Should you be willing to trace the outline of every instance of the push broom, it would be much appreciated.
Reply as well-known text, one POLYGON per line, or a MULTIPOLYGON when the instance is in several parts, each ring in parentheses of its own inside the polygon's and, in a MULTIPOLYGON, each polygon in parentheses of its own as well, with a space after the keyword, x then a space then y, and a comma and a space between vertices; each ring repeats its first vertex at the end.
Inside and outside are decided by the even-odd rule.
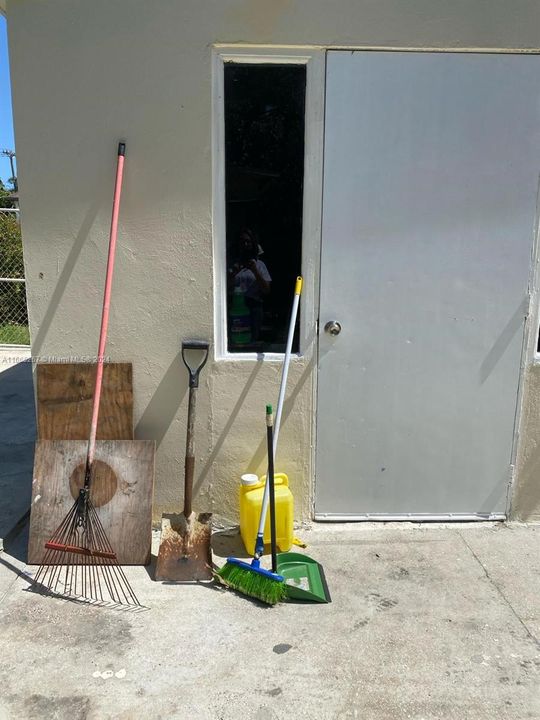
POLYGON ((235 558, 228 558, 226 563, 217 573, 218 579, 231 588, 268 604, 273 605, 287 597, 285 578, 276 572, 277 563, 274 485, 273 430, 273 422, 272 405, 266 405, 266 414, 268 459, 268 468, 266 486, 268 490, 270 509, 272 567, 271 571, 261 567, 259 557, 255 556, 251 563, 245 562, 235 558))
POLYGON ((231 557, 216 574, 223 583, 244 594, 256 597, 262 601, 271 605, 286 597, 285 579, 276 573, 275 554, 275 546, 273 552, 273 573, 267 571, 260 567, 260 559, 264 552, 264 531, 269 502, 271 501, 270 470, 272 465, 272 485, 273 483, 273 465, 276 452, 289 368, 297 316, 303 281, 299 275, 296 280, 291 314, 276 415, 275 430, 273 434, 272 445, 268 452, 269 465, 261 509, 261 513, 255 547, 254 557, 250 564, 231 557))
POLYGON ((106 276, 97 361, 95 388, 93 398, 91 426, 86 455, 84 483, 71 509, 45 546, 46 553, 33 581, 34 589, 55 595, 94 603, 139 607, 140 603, 118 563, 116 554, 111 546, 97 512, 91 501, 91 491, 103 374, 103 367, 110 309, 110 301, 113 276, 125 150, 125 143, 120 143, 118 147, 117 169, 113 203, 106 276))

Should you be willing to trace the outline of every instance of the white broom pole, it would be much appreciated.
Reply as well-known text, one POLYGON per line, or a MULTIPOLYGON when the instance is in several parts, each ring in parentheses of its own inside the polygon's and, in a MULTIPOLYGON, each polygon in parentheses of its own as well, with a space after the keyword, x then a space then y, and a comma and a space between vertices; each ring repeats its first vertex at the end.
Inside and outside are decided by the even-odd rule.
MULTIPOLYGON (((289 368, 292 351, 292 347, 301 292, 302 292, 303 279, 299 276, 296 280, 293 303, 290 319, 286 349, 282 372, 279 395, 274 426, 273 448, 274 462, 276 457, 277 445, 284 402, 289 368)), ((255 556, 260 557, 264 551, 264 529, 266 521, 269 499, 269 485, 267 480, 265 485, 255 549, 255 556)))

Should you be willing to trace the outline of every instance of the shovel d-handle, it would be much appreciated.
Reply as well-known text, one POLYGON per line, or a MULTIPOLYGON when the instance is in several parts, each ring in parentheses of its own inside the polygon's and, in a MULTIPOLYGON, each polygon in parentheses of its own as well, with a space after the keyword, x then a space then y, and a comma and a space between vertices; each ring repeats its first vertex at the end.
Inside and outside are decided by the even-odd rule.
POLYGON ((209 343, 205 341, 199 341, 195 340, 193 341, 184 341, 182 344, 182 359, 189 373, 189 387, 194 388, 198 387, 200 372, 206 363, 208 358, 209 348, 209 343), (200 363, 195 367, 189 364, 185 356, 185 350, 200 350, 203 354, 200 363))
POLYGON ((187 428, 186 445, 185 468, 184 505, 184 515, 187 519, 191 515, 192 509, 192 500, 195 460, 194 451, 194 431, 196 408, 196 390, 199 384, 199 374, 206 363, 208 358, 209 344, 204 341, 186 341, 182 343, 182 359, 189 373, 189 395, 187 428), (203 353, 202 358, 196 367, 191 366, 187 361, 185 355, 185 350, 199 350, 203 353))

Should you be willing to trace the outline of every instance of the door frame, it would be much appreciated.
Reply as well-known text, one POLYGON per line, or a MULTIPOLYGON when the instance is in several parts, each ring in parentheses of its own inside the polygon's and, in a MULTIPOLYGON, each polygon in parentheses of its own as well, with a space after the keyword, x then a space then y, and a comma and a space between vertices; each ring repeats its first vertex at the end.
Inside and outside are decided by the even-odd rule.
MULTIPOLYGON (((528 300, 524 324, 516 403, 514 415, 512 446, 509 466, 505 508, 505 513, 488 513, 466 514, 446 513, 433 515, 409 513, 396 515, 376 513, 351 514, 346 516, 327 513, 318 513, 316 509, 317 461, 318 387, 320 320, 321 257, 323 240, 322 233, 322 217, 324 201, 324 174, 322 173, 319 198, 320 208, 320 218, 318 238, 319 248, 317 255, 316 287, 319 300, 316 322, 316 345, 314 353, 313 392, 313 439, 311 451, 311 464, 313 468, 313 480, 311 490, 311 511, 312 519, 319 522, 378 521, 440 522, 449 521, 505 521, 511 513, 513 492, 516 480, 516 461, 518 453, 523 411, 525 377, 527 367, 532 364, 540 364, 540 354, 536 349, 540 328, 540 175, 537 188, 537 210, 531 241, 531 257, 527 290, 528 300)), ((326 99, 326 60, 329 51, 360 52, 394 52, 498 55, 502 54, 519 55, 540 55, 540 49, 447 48, 379 47, 340 47, 326 46, 324 50, 325 61, 324 84, 324 95, 326 99)), ((324 169, 325 137, 325 124, 323 122, 320 167, 324 169)))

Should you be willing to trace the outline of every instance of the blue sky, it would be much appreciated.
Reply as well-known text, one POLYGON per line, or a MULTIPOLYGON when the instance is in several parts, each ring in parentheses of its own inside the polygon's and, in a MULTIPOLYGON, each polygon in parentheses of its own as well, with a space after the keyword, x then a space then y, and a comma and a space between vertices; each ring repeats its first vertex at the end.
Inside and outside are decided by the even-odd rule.
MULTIPOLYGON (((6 18, 0 15, 0 150, 7 149, 14 149, 14 143, 11 98, 7 42, 7 27, 6 18)), ((0 178, 5 182, 10 178, 11 172, 8 158, 0 155, 0 178)))

